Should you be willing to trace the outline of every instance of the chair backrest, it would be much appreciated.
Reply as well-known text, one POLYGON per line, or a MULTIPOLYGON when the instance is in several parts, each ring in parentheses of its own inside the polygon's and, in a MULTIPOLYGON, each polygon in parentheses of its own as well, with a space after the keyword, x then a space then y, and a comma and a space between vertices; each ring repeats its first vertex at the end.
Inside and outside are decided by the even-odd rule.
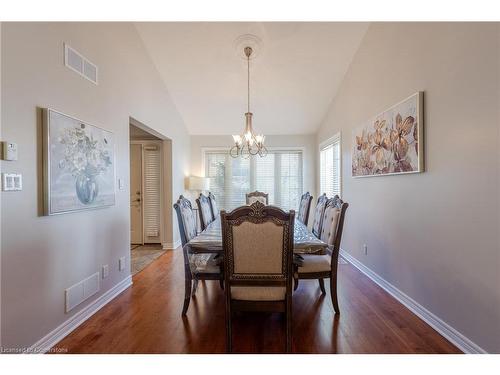
POLYGON ((269 204, 268 199, 268 194, 262 192, 256 191, 249 193, 246 194, 246 205, 250 205, 255 202, 258 201, 264 204, 264 205, 268 205, 269 204))
POLYGON ((248 206, 242 206, 228 213, 221 211, 222 238, 224 253, 225 275, 226 285, 229 292, 231 286, 254 286, 258 287, 275 286, 287 286, 287 292, 291 292, 294 220, 295 213, 293 210, 288 213, 275 206, 266 206, 260 202, 256 202, 248 206))
POLYGON ((305 193, 301 197, 298 214, 297 218, 303 223, 307 226, 308 225, 308 221, 310 209, 311 202, 313 198, 310 194, 309 192, 305 193))
POLYGON ((314 213, 313 221, 312 232, 315 236, 319 238, 321 234, 322 222, 323 215, 326 203, 328 199, 325 193, 318 198, 314 213))
POLYGON ((217 203, 215 197, 212 192, 211 193, 210 191, 208 196, 210 201, 212 213, 212 219, 215 220, 219 215, 219 213, 217 203))
POLYGON ((179 199, 173 206, 177 214, 178 222, 182 245, 183 246, 193 238, 197 236, 196 225, 196 220, 190 201, 182 195, 180 195, 179 199))
POLYGON ((196 203, 197 203, 200 220, 201 229, 204 230, 213 220, 211 204, 209 198, 201 193, 200 194, 199 198, 196 199, 196 203))
POLYGON ((320 239, 328 244, 330 248, 337 251, 340 250, 340 246, 343 228, 345 213, 348 207, 348 203, 342 201, 337 194, 335 197, 328 200, 324 211, 322 223, 322 227, 320 239))

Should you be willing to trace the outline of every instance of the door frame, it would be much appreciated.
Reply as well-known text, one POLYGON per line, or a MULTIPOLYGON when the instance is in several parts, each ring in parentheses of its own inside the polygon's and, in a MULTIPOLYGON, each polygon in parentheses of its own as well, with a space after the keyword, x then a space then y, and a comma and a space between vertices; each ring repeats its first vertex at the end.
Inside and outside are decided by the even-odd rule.
POLYGON ((144 222, 144 196, 145 186, 144 177, 145 163, 144 152, 145 146, 152 145, 156 145, 159 149, 160 156, 160 160, 159 169, 160 167, 159 176, 160 184, 159 188, 160 194, 159 200, 160 200, 159 212, 160 216, 160 224, 159 241, 163 247, 165 236, 164 230, 165 224, 164 219, 165 203, 164 194, 161 193, 164 191, 164 165, 163 144, 163 140, 130 140, 130 145, 141 145, 141 206, 142 232, 142 243, 144 244, 148 243, 146 241, 144 222))
MULTIPOLYGON (((173 168, 173 142, 171 138, 146 125, 142 122, 129 115, 129 124, 143 130, 157 138, 158 142, 162 142, 162 178, 161 180, 162 184, 161 198, 163 206, 161 207, 160 220, 163 224, 160 231, 161 235, 161 245, 164 250, 172 250, 180 247, 180 240, 178 237, 174 241, 174 227, 176 223, 176 216, 173 209, 173 205, 174 201, 173 197, 178 190, 174 187, 173 168)), ((129 132, 128 137, 129 144, 137 139, 131 139, 129 132)), ((130 193, 127 198, 130 200, 130 193)))
MULTIPOLYGON (((140 199, 141 199, 140 203, 141 209, 141 230, 142 236, 141 241, 141 245, 145 245, 144 239, 145 237, 144 232, 145 234, 144 227, 144 207, 143 203, 144 201, 143 197, 144 187, 144 147, 141 142, 134 141, 130 141, 128 146, 135 145, 140 145, 141 147, 141 163, 140 161, 141 167, 141 194, 140 199)), ((131 165, 131 158, 129 158, 129 169, 131 165)), ((130 228, 132 225, 132 220, 130 220, 130 228)), ((130 239, 130 244, 133 245, 132 243, 132 239, 130 239)), ((129 184, 131 188, 131 186, 130 179, 129 180, 129 184)), ((131 205, 131 201, 129 205, 130 207, 131 205)), ((130 198, 130 193, 129 195, 129 200, 130 198)))

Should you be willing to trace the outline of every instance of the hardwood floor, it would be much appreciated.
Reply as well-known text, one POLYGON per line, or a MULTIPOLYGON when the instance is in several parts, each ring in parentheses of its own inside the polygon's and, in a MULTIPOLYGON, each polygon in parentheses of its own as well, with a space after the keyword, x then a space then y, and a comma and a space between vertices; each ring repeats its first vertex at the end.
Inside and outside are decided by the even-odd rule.
MULTIPOLYGON (((133 277, 134 284, 59 343, 56 347, 67 348, 69 353, 225 353, 224 294, 217 281, 200 282, 198 292, 191 302, 187 316, 183 319, 181 315, 184 292, 184 275, 182 251, 169 251, 133 277)), ((299 289, 293 294, 293 352, 298 353, 461 353, 455 347, 350 264, 339 264, 339 302, 341 314, 335 316, 329 293, 322 297, 316 280, 300 280, 299 289)), ((233 320, 233 346, 235 352, 250 353, 271 353, 282 352, 284 345, 284 320, 280 314, 253 313, 236 316, 233 320)))

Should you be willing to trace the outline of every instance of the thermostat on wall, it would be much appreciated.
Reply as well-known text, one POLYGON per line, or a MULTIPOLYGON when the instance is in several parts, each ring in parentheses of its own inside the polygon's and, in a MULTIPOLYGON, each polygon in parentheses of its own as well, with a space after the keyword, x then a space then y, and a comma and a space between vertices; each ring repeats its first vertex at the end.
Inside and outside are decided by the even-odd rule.
POLYGON ((2 142, 3 146, 3 160, 14 161, 18 159, 18 147, 16 143, 6 142, 2 142))

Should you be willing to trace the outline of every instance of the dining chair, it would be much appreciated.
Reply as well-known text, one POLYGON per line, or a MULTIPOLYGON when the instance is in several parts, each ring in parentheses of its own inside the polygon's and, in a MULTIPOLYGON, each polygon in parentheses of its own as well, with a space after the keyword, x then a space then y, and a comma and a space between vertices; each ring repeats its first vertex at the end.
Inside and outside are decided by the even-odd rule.
POLYGON ((264 205, 268 205, 269 204, 268 199, 269 194, 257 191, 253 191, 255 192, 247 193, 246 196, 246 205, 250 205, 255 202, 258 201, 264 204, 264 205))
POLYGON ((314 213, 312 229, 312 233, 318 238, 320 237, 321 232, 321 228, 323 215, 328 198, 327 197, 325 193, 318 198, 314 213))
POLYGON ((308 224, 309 215, 311 202, 313 198, 310 194, 309 192, 304 193, 301 197, 298 214, 297 219, 301 221, 306 227, 308 224))
POLYGON ((196 200, 196 204, 197 203, 200 220, 200 224, 201 228, 202 231, 206 229, 206 228, 214 219, 212 214, 212 210, 210 201, 209 197, 205 196, 201 192, 199 196, 196 200))
POLYGON ((217 204, 216 199, 213 193, 211 192, 209 192, 208 197, 210 201, 210 205, 212 214, 212 219, 215 220, 219 215, 219 213, 217 204))
POLYGON ((337 276, 338 260, 342 235, 345 213, 348 207, 348 203, 343 202, 337 194, 334 198, 328 200, 323 216, 323 221, 320 239, 328 244, 327 255, 303 254, 296 258, 294 265, 294 290, 297 290, 299 279, 318 279, 319 284, 322 294, 326 294, 324 283, 325 278, 330 278, 330 292, 333 306, 336 313, 340 313, 337 295, 337 276))
POLYGON ((193 253, 187 243, 196 236, 196 219, 190 201, 181 195, 178 200, 174 205, 177 216, 184 258, 185 280, 185 291, 184 302, 182 312, 182 316, 186 315, 189 305, 191 297, 195 295, 199 280, 218 280, 222 287, 223 273, 223 263, 221 258, 214 254, 201 254, 193 253))
POLYGON ((232 352, 232 316, 234 312, 243 311, 262 311, 281 312, 285 314, 286 330, 286 351, 291 352, 292 338, 291 316, 292 312, 292 271, 294 220, 295 211, 286 212, 277 207, 265 205, 258 200, 249 206, 240 207, 229 213, 221 211, 222 238, 224 253, 226 312, 225 316, 226 326, 226 337, 227 351, 232 352))

